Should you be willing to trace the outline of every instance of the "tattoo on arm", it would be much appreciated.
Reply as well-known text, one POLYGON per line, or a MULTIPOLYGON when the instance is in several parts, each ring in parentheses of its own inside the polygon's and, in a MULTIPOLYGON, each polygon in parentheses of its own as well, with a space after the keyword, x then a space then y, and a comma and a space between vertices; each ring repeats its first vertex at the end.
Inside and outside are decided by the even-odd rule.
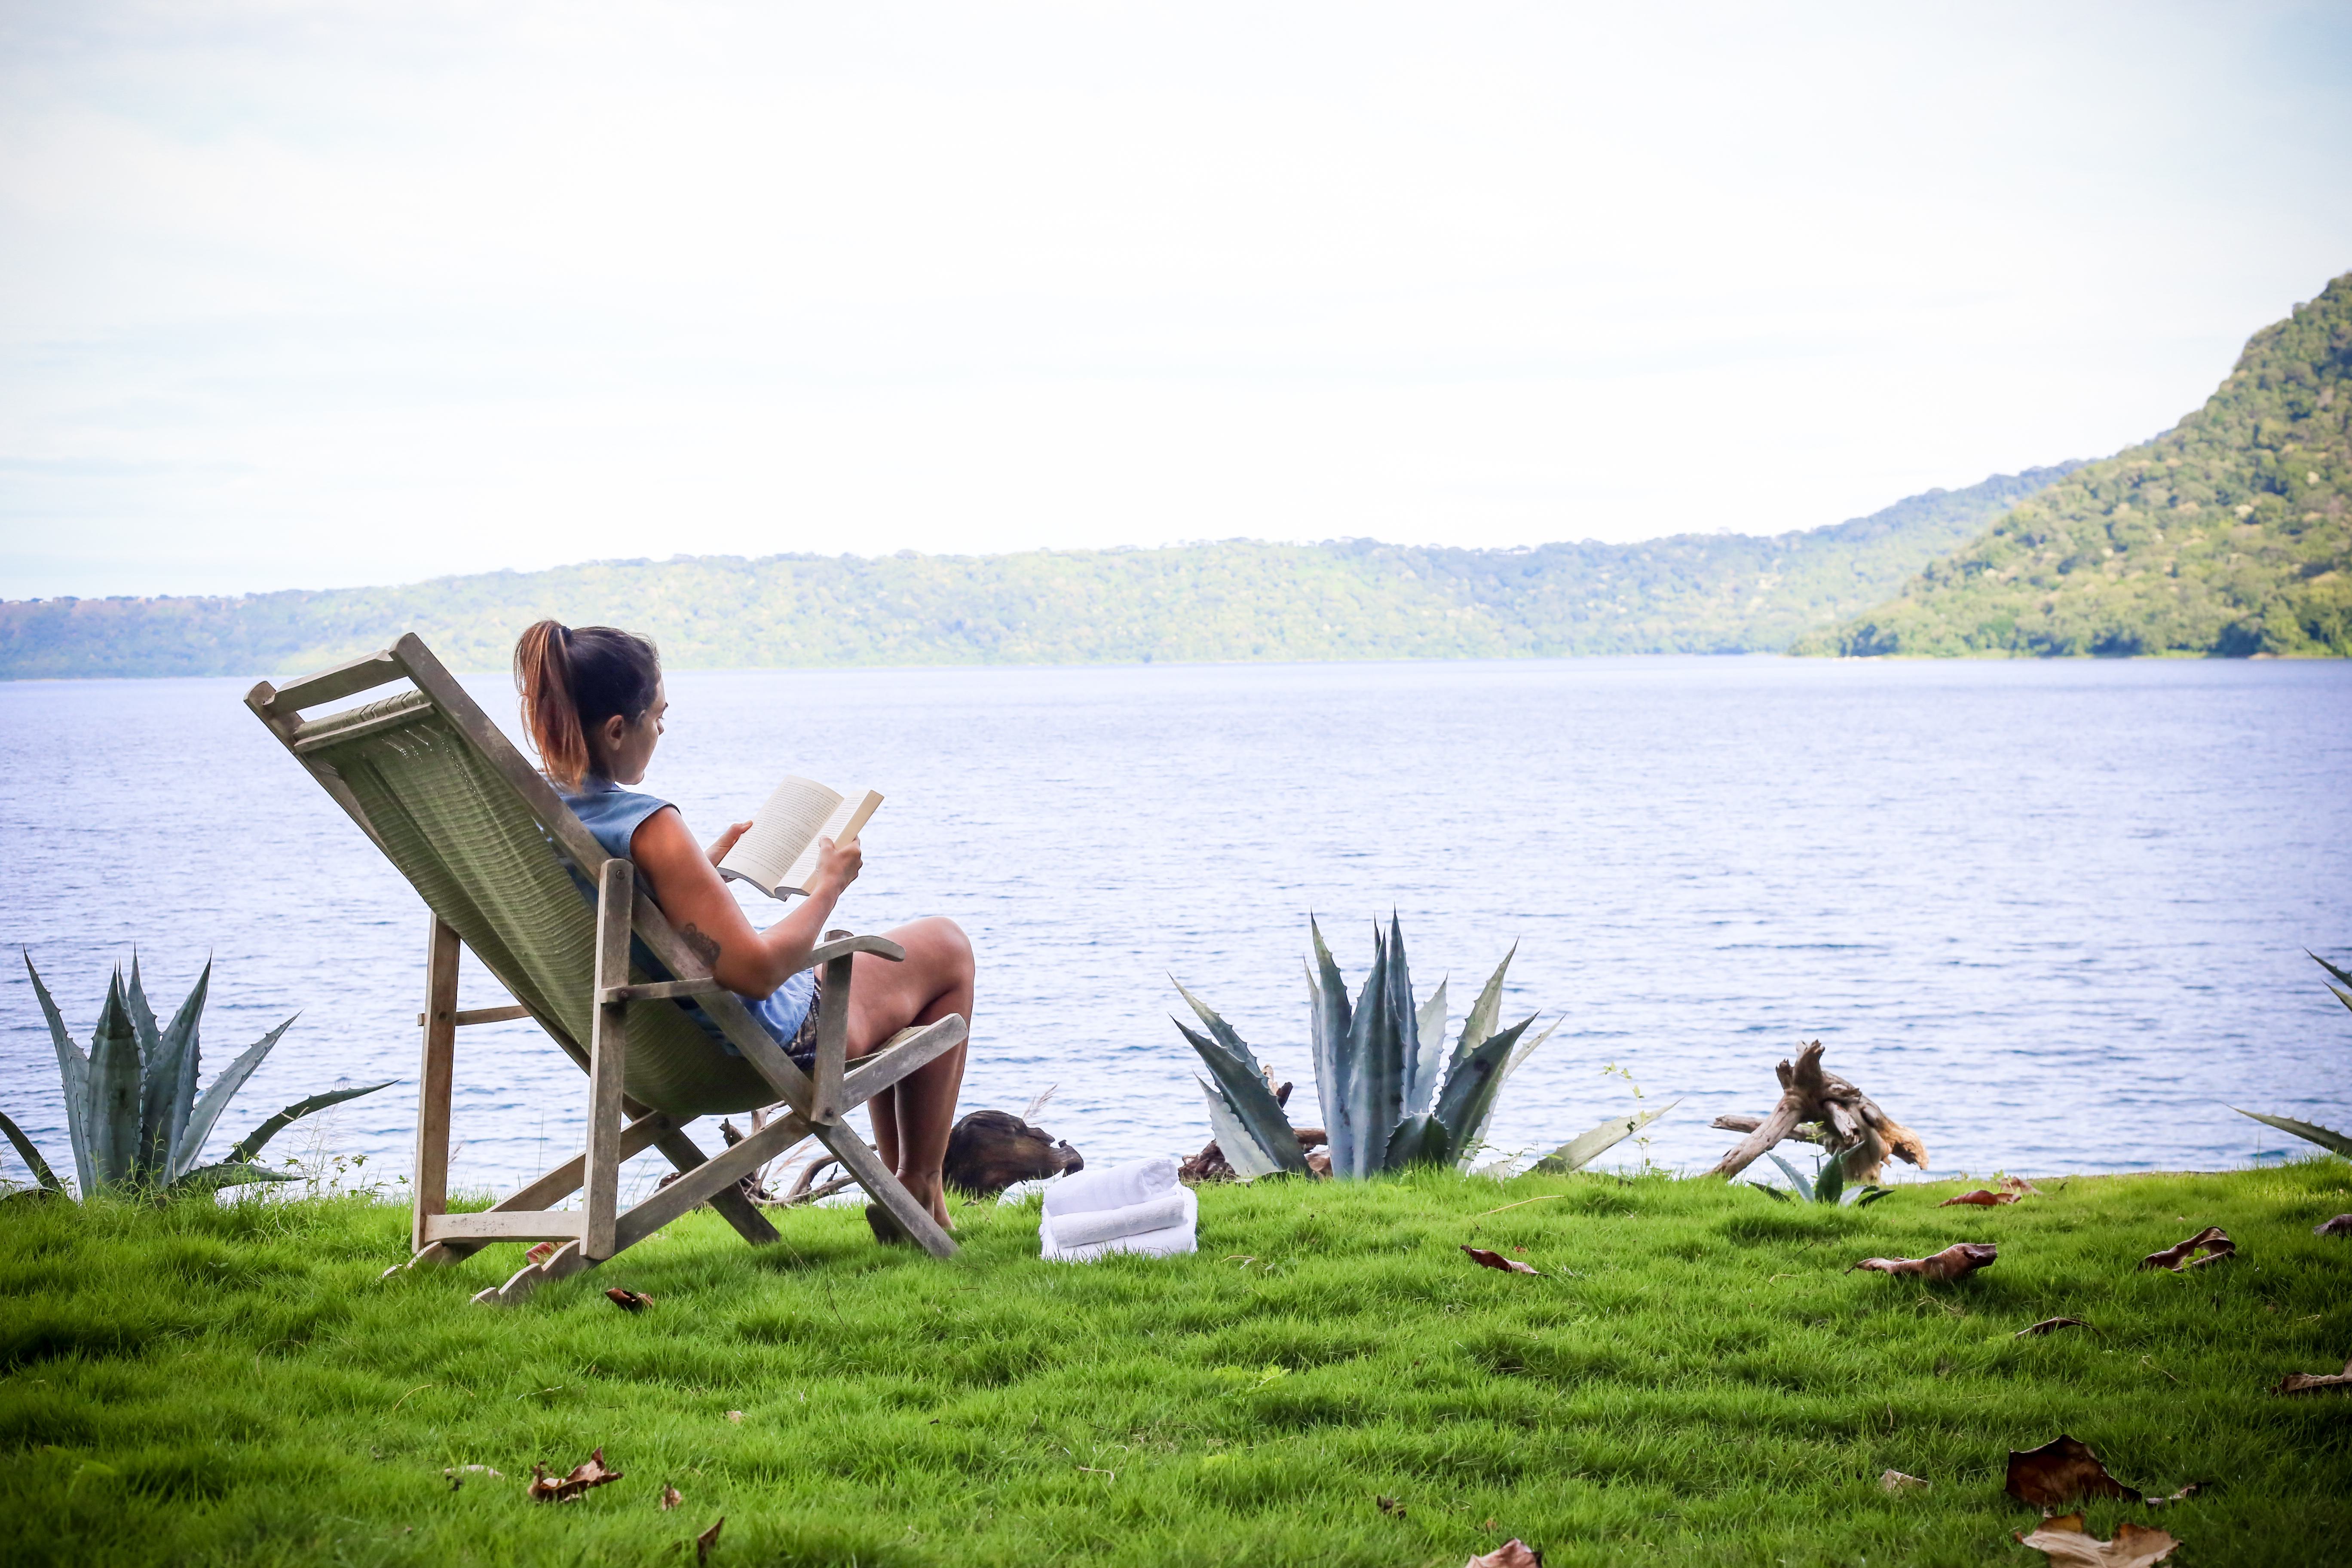
POLYGON ((715 966, 720 956, 721 950, 718 942, 699 931, 696 925, 688 921, 679 933, 686 945, 707 963, 715 966))

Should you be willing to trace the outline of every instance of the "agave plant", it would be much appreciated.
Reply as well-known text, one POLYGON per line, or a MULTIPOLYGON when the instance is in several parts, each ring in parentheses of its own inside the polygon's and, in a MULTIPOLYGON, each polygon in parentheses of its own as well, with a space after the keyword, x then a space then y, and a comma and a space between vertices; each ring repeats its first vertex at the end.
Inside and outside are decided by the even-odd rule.
MULTIPOLYGON (((1775 1152, 1769 1155, 1789 1178, 1798 1201, 1817 1205, 1866 1206, 1890 1194, 1891 1190, 1870 1184, 1848 1192, 1843 1162, 1833 1155, 1825 1158, 1815 1176, 1809 1181, 1790 1163, 1775 1152)), ((1747 1183, 1780 1202, 1791 1201, 1790 1192, 1761 1183, 1747 1183)))
MULTIPOLYGON (((26 964, 53 1037, 59 1065, 77 1178, 83 1195, 111 1189, 154 1194, 196 1192, 294 1178, 253 1163, 254 1158, 278 1131, 304 1115, 386 1087, 392 1080, 319 1094, 287 1107, 260 1124, 217 1163, 199 1165, 204 1145, 228 1103, 295 1019, 291 1017, 242 1052, 200 1095, 197 1091, 200 1019, 208 991, 210 963, 168 1026, 160 1029, 146 998, 135 953, 127 985, 119 967, 114 973, 87 1054, 71 1037, 54 1001, 26 953, 26 964)), ((62 1194, 65 1189, 45 1159, 12 1120, 0 1114, 0 1127, 45 1191, 62 1194)))
MULTIPOLYGON (((2342 1155, 2352 1157, 2352 1136, 2300 1120, 2245 1110, 2231 1106, 2242 1114, 2342 1155)), ((2352 974, 2314 953, 2306 953, 2342 985, 2331 984, 2326 987, 2348 1009, 2352 1009, 2352 974)))
MULTIPOLYGON (((1510 1075, 1559 1026, 1527 1039, 1536 1016, 1498 1029, 1502 985, 1516 948, 1503 959, 1473 1004, 1450 1054, 1444 1048, 1447 984, 1416 1005, 1400 924, 1393 915, 1385 933, 1376 927, 1373 965, 1352 1005, 1339 971, 1312 919, 1313 956, 1307 963, 1312 1055, 1332 1177, 1359 1178, 1418 1164, 1466 1166, 1479 1148, 1501 1090, 1510 1075)), ((1202 1085, 1213 1135, 1228 1162, 1243 1178, 1309 1170, 1297 1139, 1254 1051, 1223 1017, 1179 983, 1176 987, 1207 1029, 1205 1034, 1175 1021, 1211 1074, 1202 1085)), ((1580 1165, 1654 1117, 1618 1118, 1556 1152, 1557 1159, 1576 1152, 1580 1165)))

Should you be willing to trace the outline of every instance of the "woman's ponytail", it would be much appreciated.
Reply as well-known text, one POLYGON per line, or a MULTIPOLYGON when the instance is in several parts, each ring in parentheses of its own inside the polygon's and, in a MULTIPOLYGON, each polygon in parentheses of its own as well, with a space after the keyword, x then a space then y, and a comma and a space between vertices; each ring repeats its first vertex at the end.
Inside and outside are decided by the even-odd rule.
POLYGON ((657 653, 650 640, 615 628, 593 626, 572 630, 550 618, 528 626, 517 643, 513 669, 525 729, 548 776, 562 789, 576 790, 593 764, 586 733, 616 713, 635 724, 651 706, 661 677, 657 653))

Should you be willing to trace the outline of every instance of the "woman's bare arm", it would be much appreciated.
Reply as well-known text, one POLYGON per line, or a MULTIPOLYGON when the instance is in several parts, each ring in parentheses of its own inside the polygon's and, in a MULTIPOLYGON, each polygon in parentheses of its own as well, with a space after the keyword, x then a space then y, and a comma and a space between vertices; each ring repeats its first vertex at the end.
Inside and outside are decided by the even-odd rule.
POLYGON ((696 843, 675 807, 665 807, 646 818, 633 833, 630 855, 650 895, 688 945, 710 964, 713 976, 733 992, 761 998, 806 964, 843 891, 858 874, 863 858, 856 839, 845 846, 821 845, 817 872, 807 895, 784 918, 763 932, 753 930, 715 868, 713 854, 696 843))

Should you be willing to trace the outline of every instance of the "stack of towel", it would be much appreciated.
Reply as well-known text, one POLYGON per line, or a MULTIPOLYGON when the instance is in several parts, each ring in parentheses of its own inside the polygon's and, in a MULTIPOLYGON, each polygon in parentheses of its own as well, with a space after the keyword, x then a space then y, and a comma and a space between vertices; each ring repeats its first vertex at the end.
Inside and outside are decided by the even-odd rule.
POLYGON ((1103 1169, 1089 1168, 1059 1180, 1045 1191, 1041 1226, 1041 1254, 1046 1259, 1089 1261, 1115 1251, 1165 1256, 1196 1251, 1197 1199, 1192 1192, 1179 1183, 1175 1160, 1160 1157, 1103 1169))

